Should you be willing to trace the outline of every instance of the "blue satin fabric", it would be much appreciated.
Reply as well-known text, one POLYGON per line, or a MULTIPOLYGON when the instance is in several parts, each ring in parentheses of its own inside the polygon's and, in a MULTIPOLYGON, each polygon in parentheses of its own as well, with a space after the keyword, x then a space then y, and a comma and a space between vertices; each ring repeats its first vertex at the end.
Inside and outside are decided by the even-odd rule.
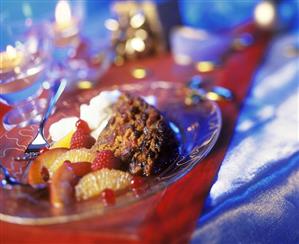
POLYGON ((299 243, 299 110, 298 90, 299 86, 299 58, 298 54, 299 40, 298 32, 278 37, 272 43, 265 61, 254 77, 252 89, 241 112, 231 144, 206 201, 203 212, 198 221, 197 227, 192 237, 192 243, 299 243))
POLYGON ((248 187, 238 190, 228 199, 214 208, 200 219, 198 228, 193 236, 193 243, 299 243, 299 152, 291 157, 280 161, 281 167, 264 172, 260 175, 259 180, 257 180, 248 187))

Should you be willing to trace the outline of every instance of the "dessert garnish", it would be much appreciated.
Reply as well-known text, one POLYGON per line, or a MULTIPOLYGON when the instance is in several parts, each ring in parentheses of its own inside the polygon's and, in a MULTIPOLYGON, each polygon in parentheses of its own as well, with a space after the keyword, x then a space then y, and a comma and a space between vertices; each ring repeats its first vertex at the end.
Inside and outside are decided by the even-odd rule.
POLYGON ((70 147, 71 149, 82 148, 91 148, 94 144, 95 143, 95 139, 90 135, 90 131, 91 132, 87 123, 83 120, 79 119, 76 123, 76 130, 73 134, 71 138, 70 147))
POLYGON ((92 163, 92 165, 91 167, 94 172, 103 168, 114 169, 119 169, 121 164, 121 161, 117 158, 114 155, 112 151, 108 150, 101 150, 103 151, 98 151, 96 154, 96 156, 92 163))
POLYGON ((90 162, 82 162, 72 163, 69 161, 65 161, 61 167, 56 171, 52 178, 50 186, 50 201, 55 207, 59 207, 73 203, 75 200, 74 195, 75 197, 75 186, 78 182, 81 177, 85 175, 91 171, 91 166, 90 162))
POLYGON ((98 195, 104 190, 108 188, 115 191, 119 191, 127 189, 130 185, 130 181, 131 181, 133 176, 127 172, 119 170, 103 168, 103 169, 89 173, 81 178, 77 185, 75 187, 75 191, 76 199, 80 201, 81 200, 85 200, 98 195))
POLYGON ((103 201, 105 205, 111 205, 115 204, 116 200, 115 198, 115 194, 113 190, 109 189, 104 189, 106 190, 103 190, 101 194, 103 201))
POLYGON ((45 172, 47 172, 46 174, 49 175, 49 169, 54 161, 61 155, 64 155, 62 154, 68 151, 68 149, 66 148, 52 148, 54 149, 47 150, 42 152, 30 165, 29 171, 28 174, 28 183, 32 185, 37 185, 46 183, 46 180, 51 176, 47 176, 45 180, 45 172))

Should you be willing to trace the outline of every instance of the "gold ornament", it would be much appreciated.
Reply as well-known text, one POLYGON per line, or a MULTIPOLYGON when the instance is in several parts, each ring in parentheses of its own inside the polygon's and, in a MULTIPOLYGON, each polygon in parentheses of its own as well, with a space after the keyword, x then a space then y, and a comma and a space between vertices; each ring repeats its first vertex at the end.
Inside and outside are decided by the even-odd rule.
POLYGON ((105 27, 111 32, 111 40, 115 53, 114 63, 117 65, 122 65, 127 60, 131 60, 146 57, 150 55, 153 55, 165 50, 165 43, 162 37, 161 26, 158 17, 155 4, 149 1, 139 3, 132 1, 126 1, 124 2, 117 2, 113 5, 112 10, 115 17, 105 21, 105 27))

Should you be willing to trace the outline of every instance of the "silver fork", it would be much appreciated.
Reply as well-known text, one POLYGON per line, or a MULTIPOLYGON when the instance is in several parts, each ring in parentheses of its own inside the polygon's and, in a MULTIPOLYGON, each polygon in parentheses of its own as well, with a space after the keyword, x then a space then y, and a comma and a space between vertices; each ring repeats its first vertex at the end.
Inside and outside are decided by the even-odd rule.
POLYGON ((44 133, 44 126, 46 122, 51 114, 59 98, 63 92, 66 86, 67 82, 65 79, 59 79, 55 80, 50 92, 50 100, 47 107, 46 111, 44 114, 40 124, 39 125, 38 132, 36 136, 33 140, 28 146, 23 155, 21 156, 16 157, 15 160, 20 161, 25 161, 33 159, 39 155, 40 149, 47 147, 49 144, 45 138, 44 133))

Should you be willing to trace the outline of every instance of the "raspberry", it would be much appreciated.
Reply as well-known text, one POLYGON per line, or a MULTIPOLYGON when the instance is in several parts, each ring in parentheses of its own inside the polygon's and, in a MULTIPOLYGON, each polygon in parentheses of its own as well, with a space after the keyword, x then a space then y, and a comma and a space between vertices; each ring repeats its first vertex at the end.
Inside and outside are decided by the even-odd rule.
POLYGON ((106 189, 102 191, 101 196, 105 205, 114 205, 116 200, 115 198, 115 194, 113 190, 108 188, 106 188, 106 189))
POLYGON ((87 148, 91 148, 95 142, 95 139, 83 130, 84 129, 78 128, 74 133, 71 139, 70 148, 70 149, 87 148))
POLYGON ((103 150, 98 152, 95 159, 93 160, 91 168, 94 171, 104 168, 113 169, 118 169, 120 166, 120 160, 114 156, 113 152, 109 150, 103 150))
POLYGON ((89 132, 90 134, 90 129, 86 121, 85 121, 81 119, 79 119, 76 123, 76 125, 77 129, 81 129, 83 131, 88 134, 89 132))

